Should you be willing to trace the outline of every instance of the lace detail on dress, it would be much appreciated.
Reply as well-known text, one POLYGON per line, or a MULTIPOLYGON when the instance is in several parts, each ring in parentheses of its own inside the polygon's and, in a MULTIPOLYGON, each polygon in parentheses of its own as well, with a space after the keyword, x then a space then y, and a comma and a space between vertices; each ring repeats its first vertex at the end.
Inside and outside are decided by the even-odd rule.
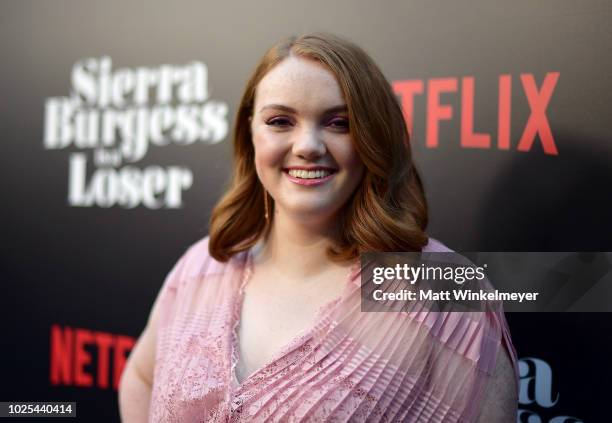
POLYGON ((159 330, 149 422, 240 422, 351 421, 472 422, 479 410, 483 390, 495 363, 495 357, 502 341, 511 344, 505 320, 496 313, 435 313, 424 311, 405 313, 361 313, 360 262, 348 267, 341 295, 325 303, 318 309, 311 325, 297 335, 265 364, 239 383, 236 377, 236 368, 239 363, 238 334, 245 288, 255 272, 251 250, 224 263, 215 262, 202 247, 190 256, 190 261, 203 270, 195 277, 181 277, 176 273, 168 286, 180 288, 161 303, 168 318, 159 330))
MULTIPOLYGON (((230 377, 230 384, 233 388, 229 391, 232 391, 241 384, 237 381, 236 372, 236 368, 239 359, 238 350, 238 331, 240 322, 243 299, 244 299, 244 291, 253 274, 253 260, 251 252, 251 248, 246 253, 244 273, 233 305, 231 316, 231 340, 230 344, 231 350, 230 377)), ((233 392, 228 392, 228 400, 231 399, 233 392)))

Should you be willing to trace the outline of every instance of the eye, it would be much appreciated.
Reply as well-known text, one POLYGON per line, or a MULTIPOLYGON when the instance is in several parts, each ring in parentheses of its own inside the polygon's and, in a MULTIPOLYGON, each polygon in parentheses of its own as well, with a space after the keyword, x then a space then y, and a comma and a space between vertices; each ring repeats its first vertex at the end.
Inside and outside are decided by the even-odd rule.
POLYGON ((265 125, 276 127, 286 127, 291 125, 291 121, 287 118, 283 117, 277 117, 267 120, 265 125))
POLYGON ((331 120, 330 120, 328 124, 330 126, 336 129, 344 130, 348 130, 349 126, 349 123, 348 119, 344 118, 335 118, 331 120))

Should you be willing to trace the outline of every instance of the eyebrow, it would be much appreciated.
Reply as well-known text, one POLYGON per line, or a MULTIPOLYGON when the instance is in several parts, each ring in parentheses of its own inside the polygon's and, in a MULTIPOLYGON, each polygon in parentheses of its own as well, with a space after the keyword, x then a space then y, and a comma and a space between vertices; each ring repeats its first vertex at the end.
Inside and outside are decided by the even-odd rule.
MULTIPOLYGON (((267 109, 277 109, 282 110, 286 112, 295 114, 298 112, 291 107, 280 104, 271 104, 264 106, 260 109, 260 113, 267 109)), ((327 114, 339 112, 345 112, 348 110, 347 105, 343 104, 345 105, 341 105, 335 106, 327 109, 322 113, 327 114)))

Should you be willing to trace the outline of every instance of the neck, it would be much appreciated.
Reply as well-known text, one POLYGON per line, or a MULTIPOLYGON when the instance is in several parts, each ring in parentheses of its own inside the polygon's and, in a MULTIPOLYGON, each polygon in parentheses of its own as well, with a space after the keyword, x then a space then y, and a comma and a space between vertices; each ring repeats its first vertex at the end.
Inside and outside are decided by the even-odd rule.
POLYGON ((310 221, 300 218, 294 218, 284 213, 277 211, 274 216, 269 235, 262 243, 261 247, 256 255, 256 261, 263 265, 273 267, 276 272, 284 276, 298 280, 314 276, 329 268, 333 264, 327 256, 326 252, 329 246, 334 245, 340 234, 340 220, 336 218, 328 219, 324 221, 310 221))

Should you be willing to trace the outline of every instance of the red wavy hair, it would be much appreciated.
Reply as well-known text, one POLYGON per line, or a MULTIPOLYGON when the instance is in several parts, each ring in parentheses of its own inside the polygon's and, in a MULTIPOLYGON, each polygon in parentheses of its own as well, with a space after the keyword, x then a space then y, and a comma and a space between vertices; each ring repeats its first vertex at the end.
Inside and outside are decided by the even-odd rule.
MULTIPOLYGON (((249 248, 269 232, 270 226, 264 218, 264 189, 256 174, 249 119, 252 115, 257 85, 272 68, 291 55, 314 59, 325 65, 335 74, 347 104, 350 132, 355 147, 365 166, 363 178, 342 212, 342 234, 336 245, 328 249, 328 256, 335 261, 353 260, 365 251, 420 251, 428 239, 425 233, 428 220, 427 205, 421 180, 412 160, 408 131, 397 99, 384 75, 370 57, 359 47, 348 41, 327 33, 315 33, 286 39, 269 49, 262 58, 248 82, 239 105, 233 131, 233 172, 229 188, 214 208, 210 219, 209 248, 211 256, 220 261, 227 261, 232 255, 249 248)), ((274 200, 266 193, 272 209, 274 200)))

